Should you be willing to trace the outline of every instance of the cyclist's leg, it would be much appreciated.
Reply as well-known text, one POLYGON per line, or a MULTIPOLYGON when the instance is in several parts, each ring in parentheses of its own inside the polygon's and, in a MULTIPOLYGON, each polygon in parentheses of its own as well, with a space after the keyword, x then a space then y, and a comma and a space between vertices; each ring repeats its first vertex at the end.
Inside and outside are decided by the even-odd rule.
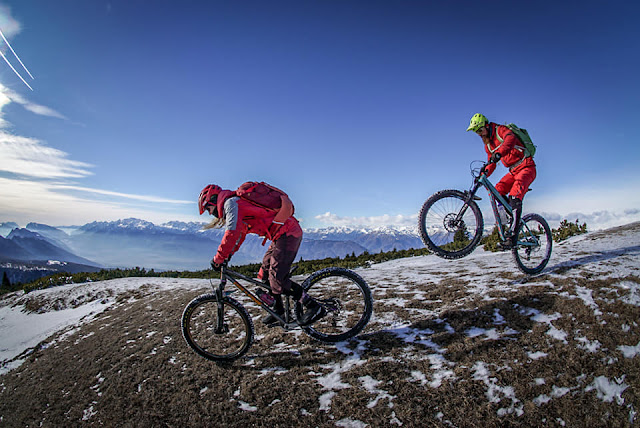
POLYGON ((270 263, 272 255, 274 248, 274 242, 272 242, 265 253, 263 257, 262 264, 258 273, 257 277, 265 282, 269 280, 270 263))
MULTIPOLYGON (((282 315, 285 311, 282 299, 282 294, 291 295, 292 284, 289 278, 289 273, 301 242, 302 238, 285 234, 272 242, 263 259, 262 268, 262 276, 268 278, 270 287, 275 298, 275 305, 274 310, 278 315, 282 315)), ((268 324, 278 321, 273 315, 269 314, 263 318, 263 323, 268 324)), ((303 290, 298 286, 301 292, 303 290)))
POLYGON ((522 216, 522 201, 530 185, 536 177, 536 171, 535 167, 531 166, 518 171, 514 174, 510 173, 515 178, 509 193, 511 197, 511 203, 513 210, 513 214, 514 220, 512 224, 511 234, 512 236, 512 245, 515 246, 517 239, 516 232, 522 216))
MULTIPOLYGON (((531 166, 518 171, 514 174, 512 173, 508 173, 513 176, 513 182, 509 190, 509 195, 522 201, 531 184, 536 178, 536 171, 535 167, 531 166)), ((498 189, 498 186, 495 187, 498 189)))
POLYGON ((495 186, 496 190, 503 196, 507 197, 507 195, 512 189, 516 180, 515 176, 509 171, 495 186))
POLYGON ((292 282, 289 278, 289 273, 298 251, 302 238, 285 234, 272 243, 270 249, 273 247, 270 255, 268 276, 271 288, 274 294, 291 294, 292 288, 292 282))
MULTIPOLYGON (((274 306, 273 308, 276 313, 281 316, 285 313, 284 309, 281 291, 277 292, 271 284, 270 277, 271 266, 274 252, 276 249, 276 242, 272 242, 264 255, 261 267, 258 273, 258 278, 269 284, 274 298, 274 306)), ((269 313, 262 318, 262 322, 268 325, 278 321, 278 319, 269 313)))
POLYGON ((290 279, 289 273, 294 260, 302 240, 302 236, 293 236, 285 234, 276 240, 274 248, 271 255, 269 276, 272 289, 275 292, 291 296, 296 302, 300 302, 306 308, 299 323, 302 325, 308 325, 326 314, 326 309, 314 299, 306 294, 301 286, 290 279))

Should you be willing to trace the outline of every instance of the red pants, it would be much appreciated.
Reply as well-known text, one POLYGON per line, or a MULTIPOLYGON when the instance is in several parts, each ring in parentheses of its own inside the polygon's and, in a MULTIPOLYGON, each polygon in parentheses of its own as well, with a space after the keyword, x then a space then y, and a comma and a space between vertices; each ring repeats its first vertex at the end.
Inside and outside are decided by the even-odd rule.
POLYGON ((523 199, 531 184, 537 176, 535 166, 529 166, 514 172, 516 173, 509 172, 496 184, 495 188, 501 195, 505 196, 508 194, 521 200, 523 199))
POLYGON ((271 243, 263 258, 262 266, 258 275, 259 278, 268 277, 270 286, 273 294, 288 294, 291 290, 291 281, 287 278, 297 253, 302 240, 302 236, 293 236, 285 234, 280 237, 271 243))

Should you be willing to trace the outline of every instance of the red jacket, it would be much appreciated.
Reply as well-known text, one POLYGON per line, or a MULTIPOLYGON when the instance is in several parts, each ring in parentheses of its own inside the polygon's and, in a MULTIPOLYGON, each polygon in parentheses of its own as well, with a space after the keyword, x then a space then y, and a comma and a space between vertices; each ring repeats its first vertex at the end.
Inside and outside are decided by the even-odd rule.
MULTIPOLYGON (((505 167, 509 168, 512 173, 516 173, 521 170, 527 167, 536 167, 532 157, 525 158, 524 151, 524 147, 522 143, 510 129, 503 125, 499 125, 494 123, 489 123, 489 134, 490 144, 485 144, 485 150, 490 161, 492 153, 500 153, 502 162, 505 167), (501 143, 496 134, 498 134, 503 140, 501 143)), ((496 167, 496 164, 489 164, 486 169, 488 176, 492 174, 496 167)))
POLYGON ((222 190, 218 196, 217 210, 225 220, 225 232, 213 260, 216 263, 221 264, 237 251, 245 240, 247 233, 253 233, 274 241, 284 234, 292 236, 302 237, 303 233, 298 221, 292 216, 288 217, 281 225, 273 222, 277 212, 268 210, 253 204, 236 196, 234 191, 222 190))

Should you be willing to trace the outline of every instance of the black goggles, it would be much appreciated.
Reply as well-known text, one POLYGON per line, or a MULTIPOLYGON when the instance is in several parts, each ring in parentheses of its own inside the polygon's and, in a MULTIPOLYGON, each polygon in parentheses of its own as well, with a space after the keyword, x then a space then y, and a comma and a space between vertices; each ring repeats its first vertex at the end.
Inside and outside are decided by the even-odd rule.
POLYGON ((210 200, 210 201, 205 203, 204 206, 205 210, 208 210, 211 206, 216 207, 217 205, 217 196, 219 195, 215 194, 210 200))

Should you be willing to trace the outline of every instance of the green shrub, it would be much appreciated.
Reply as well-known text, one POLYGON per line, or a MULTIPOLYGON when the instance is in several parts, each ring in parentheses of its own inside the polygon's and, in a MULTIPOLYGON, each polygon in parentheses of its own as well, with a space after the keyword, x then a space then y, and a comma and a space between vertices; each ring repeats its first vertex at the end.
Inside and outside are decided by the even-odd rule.
POLYGON ((486 251, 496 252, 500 251, 498 244, 501 240, 498 232, 498 228, 494 227, 491 234, 486 236, 482 238, 481 243, 483 245, 483 249, 486 251))
POLYGON ((586 222, 579 226, 579 220, 576 219, 575 223, 570 223, 565 218, 560 224, 558 229, 553 229, 552 232, 553 239, 555 242, 559 242, 568 238, 572 236, 583 234, 587 232, 587 226, 586 222))

